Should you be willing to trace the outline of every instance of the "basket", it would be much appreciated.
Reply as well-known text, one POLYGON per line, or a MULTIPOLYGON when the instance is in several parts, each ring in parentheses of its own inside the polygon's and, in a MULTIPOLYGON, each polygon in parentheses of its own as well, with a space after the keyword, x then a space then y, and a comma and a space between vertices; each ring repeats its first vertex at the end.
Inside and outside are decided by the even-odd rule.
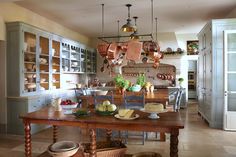
POLYGON ((162 157, 159 153, 151 152, 142 152, 132 155, 132 157, 162 157))
MULTIPOLYGON (((96 148, 97 153, 97 157, 124 157, 124 156, 126 152, 127 148, 122 142, 118 141, 112 141, 108 142, 97 142, 97 150, 96 148)), ((84 157, 89 157, 90 145, 90 143, 83 143, 82 145, 84 148, 84 157)))

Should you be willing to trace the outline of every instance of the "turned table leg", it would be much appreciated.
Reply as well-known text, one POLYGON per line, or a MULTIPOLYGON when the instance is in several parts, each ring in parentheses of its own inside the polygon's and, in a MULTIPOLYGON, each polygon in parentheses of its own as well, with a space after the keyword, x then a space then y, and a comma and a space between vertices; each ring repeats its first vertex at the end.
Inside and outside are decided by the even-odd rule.
POLYGON ((58 126, 53 125, 53 143, 56 143, 57 142, 58 134, 58 126))
POLYGON ((106 133, 107 137, 106 136, 107 141, 111 141, 112 130, 108 129, 106 129, 106 133))
POLYGON ((91 142, 90 147, 90 152, 89 157, 97 157, 96 150, 96 133, 95 129, 90 129, 90 138, 91 142))
POLYGON ((171 130, 170 141, 170 157, 178 157, 178 140, 179 130, 173 130, 172 132, 171 130))
POLYGON ((166 141, 166 137, 165 132, 160 132, 160 141, 166 141))
POLYGON ((28 121, 24 121, 24 125, 25 137, 25 157, 31 157, 31 132, 30 134, 31 128, 30 123, 28 121))

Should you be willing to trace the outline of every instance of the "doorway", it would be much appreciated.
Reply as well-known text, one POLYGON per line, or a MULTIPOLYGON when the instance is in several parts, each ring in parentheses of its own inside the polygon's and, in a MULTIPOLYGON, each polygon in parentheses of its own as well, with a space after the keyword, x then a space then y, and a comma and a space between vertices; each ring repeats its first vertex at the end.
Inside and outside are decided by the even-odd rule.
POLYGON ((188 60, 188 99, 197 99, 197 93, 196 89, 197 81, 197 60, 188 60))

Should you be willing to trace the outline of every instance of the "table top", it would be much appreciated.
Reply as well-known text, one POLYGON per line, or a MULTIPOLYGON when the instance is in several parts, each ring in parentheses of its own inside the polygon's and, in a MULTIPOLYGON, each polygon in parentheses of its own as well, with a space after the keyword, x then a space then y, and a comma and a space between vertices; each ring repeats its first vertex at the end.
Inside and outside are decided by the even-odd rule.
POLYGON ((89 127, 102 128, 111 128, 121 130, 125 129, 129 130, 152 131, 156 131, 161 129, 165 129, 164 131, 168 132, 168 129, 173 128, 179 129, 184 128, 184 124, 181 119, 180 113, 176 112, 169 112, 161 113, 159 114, 160 118, 158 119, 152 119, 148 118, 149 114, 139 111, 134 111, 137 112, 135 113, 140 115, 140 117, 134 120, 121 120, 114 117, 114 115, 108 116, 102 116, 92 111, 91 112, 89 116, 86 116, 78 118, 73 115, 66 115, 62 113, 64 112, 55 111, 53 107, 46 107, 42 109, 31 113, 29 113, 21 116, 19 117, 23 119, 31 122, 32 123, 50 124, 57 125, 62 125, 77 126, 89 128, 89 127))

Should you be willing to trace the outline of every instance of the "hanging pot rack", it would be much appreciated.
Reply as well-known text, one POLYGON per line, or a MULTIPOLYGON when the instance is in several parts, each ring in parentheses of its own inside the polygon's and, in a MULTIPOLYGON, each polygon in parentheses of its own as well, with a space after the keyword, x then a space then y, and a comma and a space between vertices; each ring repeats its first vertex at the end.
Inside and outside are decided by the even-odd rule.
MULTIPOLYGON (((123 35, 119 36, 105 36, 103 37, 104 36, 100 37, 97 38, 107 43, 112 43, 108 40, 105 39, 114 39, 119 38, 117 39, 122 38, 130 38, 130 35, 123 35)), ((142 40, 144 41, 140 40, 141 42, 146 41, 152 41, 153 39, 153 35, 151 34, 142 34, 138 36, 143 37, 150 37, 150 40, 142 40)), ((126 41, 119 41, 116 43, 123 43, 126 41)))

